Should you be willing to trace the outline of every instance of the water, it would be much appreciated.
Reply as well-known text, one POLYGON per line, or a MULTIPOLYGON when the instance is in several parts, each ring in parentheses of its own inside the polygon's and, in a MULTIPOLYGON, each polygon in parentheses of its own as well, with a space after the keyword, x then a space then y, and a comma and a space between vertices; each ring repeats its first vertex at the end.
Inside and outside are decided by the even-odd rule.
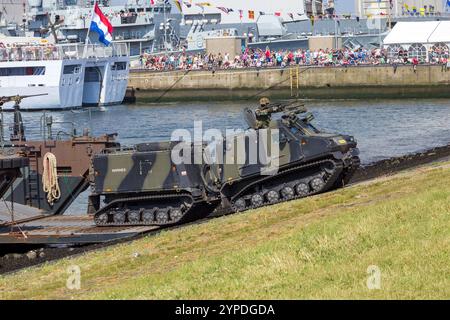
MULTIPOLYGON (((391 100, 369 101, 354 100, 350 101, 307 101, 306 106, 316 116, 315 124, 324 131, 345 133, 356 136, 361 153, 362 162, 366 164, 383 159, 416 152, 450 143, 450 99, 445 99, 434 100, 391 100)), ((76 122, 79 129, 88 128, 96 135, 107 133, 118 133, 121 145, 130 145, 138 143, 170 140, 171 134, 175 129, 187 129, 192 132, 195 120, 202 120, 204 129, 216 128, 220 130, 246 128, 241 111, 246 107, 256 106, 245 102, 219 102, 215 103, 182 103, 108 107, 105 112, 94 111, 52 112, 53 120, 63 122, 76 122)), ((40 134, 39 119, 42 113, 23 113, 28 139, 37 138, 40 134)), ((83 195, 71 209, 71 212, 85 212, 86 195, 83 195)), ((54 124, 54 133, 68 125, 54 124)), ((12 114, 5 114, 6 121, 11 121, 12 114)))

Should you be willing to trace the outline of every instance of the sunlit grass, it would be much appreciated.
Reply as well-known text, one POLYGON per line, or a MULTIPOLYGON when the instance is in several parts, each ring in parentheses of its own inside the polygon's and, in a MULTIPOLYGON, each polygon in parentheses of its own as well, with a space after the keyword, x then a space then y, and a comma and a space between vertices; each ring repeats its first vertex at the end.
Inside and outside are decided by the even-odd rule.
POLYGON ((393 177, 306 199, 214 220, 204 224, 191 226, 70 259, 23 271, 13 275, 0 277, 0 297, 8 299, 200 299, 263 299, 376 298, 387 299, 450 298, 450 170, 448 165, 417 170, 393 177), (81 267, 81 291, 66 289, 67 269, 71 264, 81 267), (367 267, 375 264, 381 271, 381 290, 367 289, 367 267))

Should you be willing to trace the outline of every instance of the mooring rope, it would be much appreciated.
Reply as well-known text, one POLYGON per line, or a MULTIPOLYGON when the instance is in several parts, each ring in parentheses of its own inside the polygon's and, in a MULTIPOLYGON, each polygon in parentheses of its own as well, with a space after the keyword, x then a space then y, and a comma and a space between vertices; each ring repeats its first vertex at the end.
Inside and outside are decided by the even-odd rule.
POLYGON ((47 201, 52 207, 56 200, 60 200, 61 193, 58 181, 57 168, 57 160, 55 155, 51 153, 46 153, 43 160, 43 168, 44 168, 42 180, 44 192, 47 194, 47 201))

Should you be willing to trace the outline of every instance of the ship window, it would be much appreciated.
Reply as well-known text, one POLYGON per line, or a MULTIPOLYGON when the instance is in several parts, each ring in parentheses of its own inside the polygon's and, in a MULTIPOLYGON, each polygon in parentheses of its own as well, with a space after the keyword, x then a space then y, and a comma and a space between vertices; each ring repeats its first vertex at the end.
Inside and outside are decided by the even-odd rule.
POLYGON ((40 67, 20 67, 4 68, 0 68, 0 76, 34 76, 45 75, 46 68, 44 66, 40 67))
POLYGON ((63 74, 67 75, 70 74, 79 74, 81 70, 81 65, 68 65, 64 66, 63 74))
POLYGON ((125 62, 118 62, 114 63, 111 67, 112 70, 116 70, 119 71, 123 70, 127 70, 127 63, 125 62))
POLYGON ((125 14, 121 16, 121 24, 132 24, 136 23, 137 18, 137 14, 133 13, 128 13, 130 14, 125 14))

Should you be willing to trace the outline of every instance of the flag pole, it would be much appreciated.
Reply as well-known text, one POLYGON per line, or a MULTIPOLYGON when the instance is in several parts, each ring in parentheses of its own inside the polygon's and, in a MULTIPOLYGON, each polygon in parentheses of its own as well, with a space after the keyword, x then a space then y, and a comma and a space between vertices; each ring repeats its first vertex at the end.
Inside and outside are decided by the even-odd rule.
POLYGON ((90 20, 88 25, 88 29, 85 41, 84 56, 85 59, 86 57, 87 51, 87 47, 89 43, 90 33, 90 29, 93 19, 95 11, 95 7, 97 4, 97 0, 94 0, 94 6, 92 11, 90 20))

